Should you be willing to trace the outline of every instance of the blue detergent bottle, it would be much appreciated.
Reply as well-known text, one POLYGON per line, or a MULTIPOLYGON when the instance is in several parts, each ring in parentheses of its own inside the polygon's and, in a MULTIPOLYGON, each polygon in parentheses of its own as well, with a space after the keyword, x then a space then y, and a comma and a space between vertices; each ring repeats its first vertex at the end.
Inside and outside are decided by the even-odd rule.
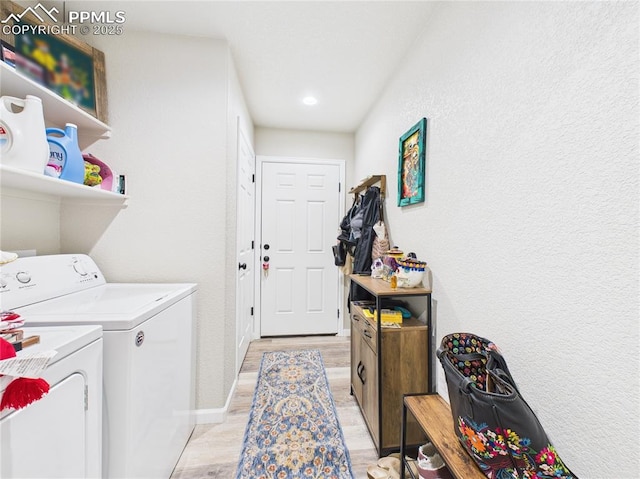
POLYGON ((67 123, 64 130, 53 128, 47 128, 46 132, 50 150, 49 159, 45 172, 46 175, 81 184, 83 184, 85 172, 84 163, 81 151, 78 144, 77 126, 71 123, 67 123))

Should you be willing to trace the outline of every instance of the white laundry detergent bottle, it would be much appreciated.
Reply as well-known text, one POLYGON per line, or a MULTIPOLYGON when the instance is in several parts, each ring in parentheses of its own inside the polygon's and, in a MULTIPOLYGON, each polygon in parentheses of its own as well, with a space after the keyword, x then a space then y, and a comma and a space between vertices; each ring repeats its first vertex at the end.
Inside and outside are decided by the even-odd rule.
POLYGON ((42 174, 49 158, 49 148, 46 136, 42 102, 40 98, 28 94, 25 99, 8 96, 0 96, 0 163, 10 166, 42 174))
POLYGON ((78 144, 77 126, 71 123, 67 123, 64 130, 53 128, 46 129, 47 139, 50 151, 49 158, 45 171, 46 175, 77 183, 83 184, 85 172, 83 156, 78 144))

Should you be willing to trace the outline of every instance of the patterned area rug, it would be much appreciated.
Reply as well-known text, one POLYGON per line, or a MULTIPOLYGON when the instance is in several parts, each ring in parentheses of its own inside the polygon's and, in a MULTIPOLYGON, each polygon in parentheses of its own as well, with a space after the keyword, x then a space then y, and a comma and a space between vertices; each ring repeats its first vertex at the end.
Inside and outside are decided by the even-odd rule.
POLYGON ((267 352, 263 355, 241 455, 235 479, 291 479, 296 478, 353 479, 349 455, 337 417, 320 352, 316 350, 267 352))

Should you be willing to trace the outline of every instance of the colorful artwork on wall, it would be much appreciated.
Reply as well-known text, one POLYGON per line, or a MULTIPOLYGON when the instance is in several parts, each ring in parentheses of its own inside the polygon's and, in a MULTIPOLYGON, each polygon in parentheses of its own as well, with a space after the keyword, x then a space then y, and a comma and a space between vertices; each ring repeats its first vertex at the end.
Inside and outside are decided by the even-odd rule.
POLYGON ((426 136, 426 118, 423 118, 410 129, 400 138, 399 143, 398 184, 398 206, 405 206, 425 201, 425 158, 426 136))

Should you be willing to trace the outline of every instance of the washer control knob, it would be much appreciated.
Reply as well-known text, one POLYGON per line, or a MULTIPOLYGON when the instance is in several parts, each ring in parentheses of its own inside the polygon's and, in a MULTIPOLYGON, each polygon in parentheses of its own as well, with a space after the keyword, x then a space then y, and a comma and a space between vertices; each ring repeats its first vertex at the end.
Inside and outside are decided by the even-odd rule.
POLYGON ((76 272, 80 275, 82 276, 86 276, 87 274, 86 270, 85 270, 83 265, 79 262, 77 262, 77 261, 73 263, 73 267, 76 272))
POLYGON ((26 284, 30 282, 32 278, 31 277, 28 272, 21 271, 16 274, 16 279, 21 283, 26 284))

